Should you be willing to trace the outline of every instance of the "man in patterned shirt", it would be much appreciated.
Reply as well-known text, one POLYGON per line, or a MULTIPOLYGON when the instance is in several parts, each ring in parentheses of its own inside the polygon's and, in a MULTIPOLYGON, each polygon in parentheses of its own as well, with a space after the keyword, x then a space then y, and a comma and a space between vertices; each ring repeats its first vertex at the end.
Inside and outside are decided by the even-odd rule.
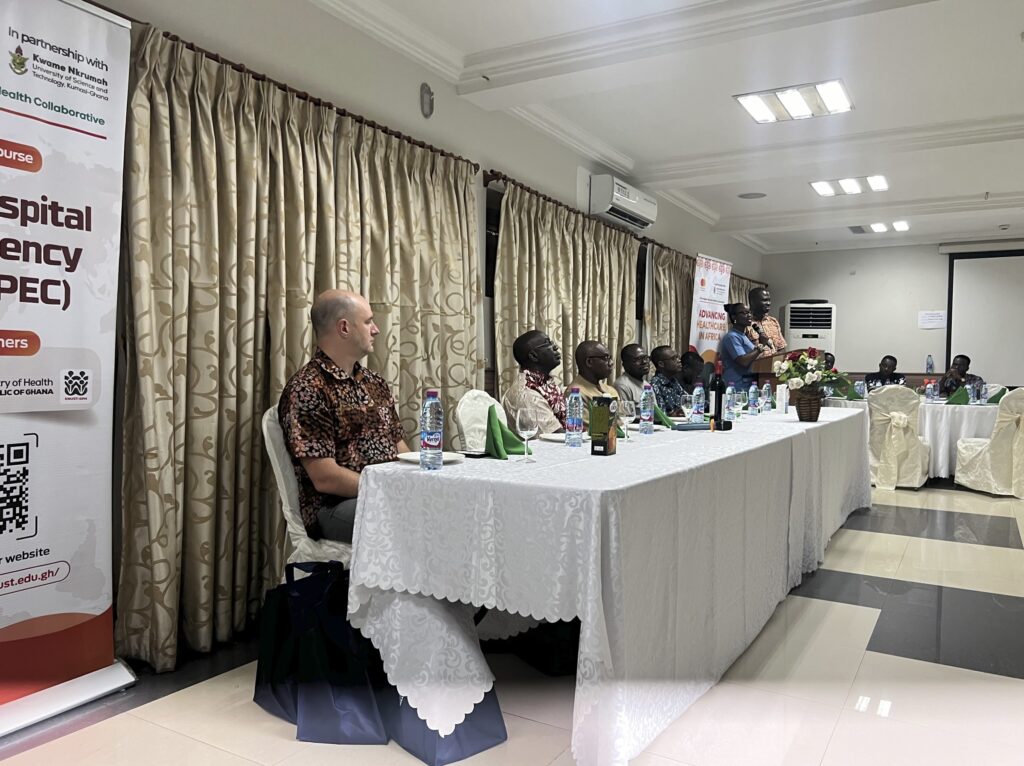
POLYGON ((318 347, 312 359, 289 380, 283 391, 277 412, 298 482, 300 512, 309 537, 351 542, 360 472, 365 466, 395 460, 398 453, 408 451, 392 394, 384 378, 362 366, 360 361, 373 350, 374 338, 380 333, 367 300, 358 294, 332 289, 317 296, 310 313, 318 347))
POLYGON ((682 366, 680 354, 667 345, 661 345, 652 350, 651 358, 657 373, 652 377, 651 382, 659 408, 669 415, 678 415, 682 414, 681 405, 681 397, 685 392, 678 378, 682 366))
POLYGON ((550 373, 562 363, 559 347, 547 335, 539 330, 530 330, 518 337, 513 344, 513 355, 520 368, 520 372, 510 389, 503 396, 502 403, 510 422, 514 422, 516 410, 528 406, 539 413, 540 433, 564 432, 566 408, 561 389, 550 373))
POLYGON ((748 299, 752 320, 744 332, 749 339, 757 346, 762 346, 766 348, 765 354, 775 354, 784 350, 787 346, 778 320, 770 316, 771 302, 771 295, 769 289, 762 287, 755 287, 748 292, 748 299))

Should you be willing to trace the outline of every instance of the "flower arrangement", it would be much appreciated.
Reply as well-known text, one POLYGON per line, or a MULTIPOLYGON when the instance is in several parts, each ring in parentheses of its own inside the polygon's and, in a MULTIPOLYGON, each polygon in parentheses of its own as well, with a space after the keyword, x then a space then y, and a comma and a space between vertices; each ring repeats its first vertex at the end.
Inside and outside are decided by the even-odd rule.
POLYGON ((804 351, 793 351, 782 361, 776 361, 773 366, 773 371, 780 382, 786 383, 791 391, 801 391, 802 395, 822 396, 822 385, 834 385, 840 388, 849 385, 849 381, 835 369, 826 369, 823 356, 816 348, 809 348, 804 351))

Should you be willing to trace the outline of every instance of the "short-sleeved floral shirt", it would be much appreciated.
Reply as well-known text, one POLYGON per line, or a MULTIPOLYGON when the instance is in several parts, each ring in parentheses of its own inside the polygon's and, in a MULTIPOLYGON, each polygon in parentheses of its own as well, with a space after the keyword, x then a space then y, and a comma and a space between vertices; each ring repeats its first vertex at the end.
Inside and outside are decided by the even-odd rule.
POLYGON ((387 383, 381 376, 356 363, 351 376, 345 373, 319 348, 313 358, 291 378, 283 390, 278 409, 279 418, 299 486, 300 512, 308 533, 315 539, 319 537, 318 513, 321 509, 335 505, 344 499, 318 492, 301 464, 301 458, 333 457, 340 466, 359 472, 366 466, 397 459, 397 443, 404 438, 394 399, 387 383))

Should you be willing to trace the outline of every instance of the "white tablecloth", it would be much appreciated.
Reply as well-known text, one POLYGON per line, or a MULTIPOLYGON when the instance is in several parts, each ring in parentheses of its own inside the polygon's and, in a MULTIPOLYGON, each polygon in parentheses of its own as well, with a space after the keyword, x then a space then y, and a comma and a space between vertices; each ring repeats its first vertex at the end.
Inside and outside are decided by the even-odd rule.
POLYGON ((584 766, 627 763, 712 685, 750 643, 801 573, 817 566, 827 540, 853 509, 869 504, 867 449, 862 437, 864 412, 825 411, 819 424, 798 424, 794 413, 745 418, 731 434, 665 432, 620 443, 618 456, 597 457, 559 445, 538 443, 535 464, 478 459, 426 474, 413 466, 394 464, 370 467, 362 473, 353 549, 349 610, 353 620, 381 649, 390 679, 431 727, 443 733, 462 720, 494 680, 482 669, 459 603, 493 608, 550 621, 580 617, 581 628, 572 742, 576 761, 584 766), (441 620, 423 614, 428 597, 448 600, 456 635, 446 643, 439 635, 441 620), (408 616, 396 604, 408 600, 408 616))
MULTIPOLYGON (((926 403, 923 399, 919 410, 918 433, 931 447, 929 476, 933 478, 946 478, 954 475, 956 460, 956 444, 959 439, 978 437, 986 438, 991 437, 998 411, 998 405, 948 405, 944 403, 926 403)), ((867 410, 867 402, 863 400, 850 401, 836 398, 828 398, 824 400, 827 407, 852 408, 867 410)))

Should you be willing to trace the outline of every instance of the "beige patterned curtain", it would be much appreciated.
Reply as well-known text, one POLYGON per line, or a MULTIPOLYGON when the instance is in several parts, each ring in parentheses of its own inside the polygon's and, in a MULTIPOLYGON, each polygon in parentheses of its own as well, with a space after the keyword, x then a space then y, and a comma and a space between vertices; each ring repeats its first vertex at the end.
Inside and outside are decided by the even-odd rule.
POLYGON ((314 344, 308 314, 314 294, 333 285, 364 290, 380 313, 386 342, 371 364, 384 371, 395 388, 405 420, 426 381, 454 394, 478 372, 473 316, 477 306, 475 212, 469 163, 452 166, 418 154, 428 150, 389 146, 380 131, 354 128, 352 121, 212 60, 142 24, 133 28, 134 85, 130 94, 125 199, 127 352, 122 500, 123 540, 115 635, 119 653, 144 659, 160 671, 175 667, 179 629, 190 646, 203 651, 243 628, 258 610, 264 591, 279 580, 283 558, 283 521, 260 430, 260 417, 276 401, 288 377, 307 360, 314 344), (433 292, 417 294, 415 284, 433 273, 433 292))
POLYGON ((749 291, 755 287, 767 287, 766 283, 760 281, 748 279, 733 273, 730 278, 729 299, 729 303, 739 303, 748 304, 749 300, 749 291))
POLYGON ((510 386, 518 370, 511 351, 514 340, 527 329, 540 328, 562 348, 561 378, 566 386, 574 375, 573 353, 581 340, 596 339, 608 346, 615 358, 621 346, 636 339, 636 274, 639 243, 636 238, 510 183, 502 201, 495 280, 495 333, 496 361, 500 392, 510 386))
POLYGON ((651 292, 645 308, 645 326, 651 349, 661 345, 668 345, 683 354, 689 347, 689 332, 693 299, 694 278, 696 259, 675 250, 650 242, 648 246, 648 266, 651 276, 651 292))

